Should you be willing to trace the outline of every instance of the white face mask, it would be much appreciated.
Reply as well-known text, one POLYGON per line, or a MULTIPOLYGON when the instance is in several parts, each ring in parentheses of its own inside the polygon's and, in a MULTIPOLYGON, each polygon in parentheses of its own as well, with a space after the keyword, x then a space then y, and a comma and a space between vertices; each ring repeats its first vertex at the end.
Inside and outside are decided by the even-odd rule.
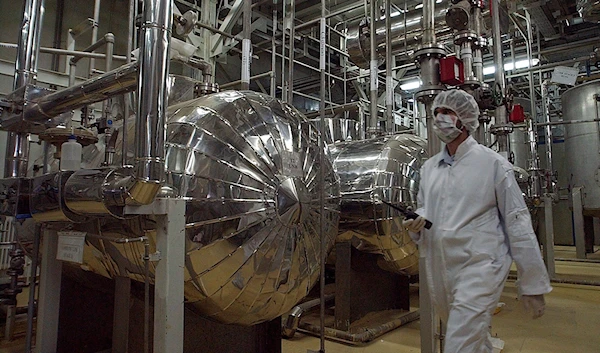
POLYGON ((457 118, 453 116, 445 114, 438 113, 434 119, 433 130, 440 140, 441 140, 445 143, 449 143, 458 137, 461 133, 461 129, 457 128, 456 125, 457 118))

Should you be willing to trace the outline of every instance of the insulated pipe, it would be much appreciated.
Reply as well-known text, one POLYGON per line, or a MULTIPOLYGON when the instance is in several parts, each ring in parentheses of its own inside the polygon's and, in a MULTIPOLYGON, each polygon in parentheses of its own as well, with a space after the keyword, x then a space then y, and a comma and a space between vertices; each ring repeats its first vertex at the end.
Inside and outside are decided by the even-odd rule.
MULTIPOLYGON (((14 78, 13 89, 16 90, 29 84, 35 83, 37 78, 37 61, 39 53, 43 14, 44 10, 44 0, 27 0, 25 3, 18 45, 17 56, 15 62, 15 74, 14 78)), ((5 177, 18 177, 25 176, 27 172, 29 149, 28 138, 29 134, 25 133, 18 133, 10 132, 8 136, 5 160, 5 177)))
POLYGON ((251 51, 251 36, 252 4, 252 0, 243 0, 243 30, 242 49, 241 82, 241 90, 249 90, 250 80, 250 73, 251 51))
POLYGON ((378 122, 378 109, 377 105, 378 95, 378 61, 376 37, 377 0, 370 0, 370 75, 370 113, 368 131, 369 137, 376 137, 380 131, 380 128, 378 122))
POLYGON ((131 92, 137 88, 138 63, 134 62, 123 66, 115 70, 93 78, 82 83, 48 95, 43 97, 35 103, 27 106, 23 113, 24 120, 42 124, 50 118, 54 117, 62 113, 90 104, 102 101, 115 95, 131 92))
MULTIPOLYGON (((133 40, 135 33, 134 25, 134 21, 136 9, 136 4, 137 0, 129 0, 128 28, 126 59, 128 65, 131 61, 131 54, 133 46, 133 40)), ((122 146, 127 146, 128 138, 128 129, 127 124, 130 114, 130 105, 131 95, 125 94, 124 97, 125 106, 124 107, 124 113, 122 129, 122 146)), ((122 167, 128 164, 127 158, 127 154, 125 148, 123 148, 122 155, 122 167)))
POLYGON ((144 1, 143 7, 144 15, 142 24, 138 80, 138 100, 135 143, 135 174, 138 181, 132 190, 132 203, 143 204, 148 204, 152 202, 164 179, 165 159, 165 127, 167 103, 167 91, 169 68, 169 52, 173 14, 173 7, 172 0, 156 0, 154 1, 144 1))
POLYGON ((553 161, 552 157, 553 153, 553 143, 552 126, 550 123, 550 115, 549 110, 550 106, 550 102, 548 94, 548 81, 544 81, 542 84, 542 111, 544 116, 545 124, 545 132, 546 156, 547 176, 548 180, 546 180, 546 193, 550 194, 554 192, 554 176, 553 161))

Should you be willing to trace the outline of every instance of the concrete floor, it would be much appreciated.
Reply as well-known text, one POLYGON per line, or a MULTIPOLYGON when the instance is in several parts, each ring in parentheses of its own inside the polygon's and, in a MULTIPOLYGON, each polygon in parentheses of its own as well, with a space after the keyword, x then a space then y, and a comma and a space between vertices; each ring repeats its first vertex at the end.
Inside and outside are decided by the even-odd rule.
MULTIPOLYGON (((500 301, 506 304, 500 312, 495 315, 492 324, 492 334, 506 341, 503 353, 600 353, 600 286, 553 284, 554 289, 546 298, 546 313, 542 318, 535 320, 525 313, 518 301, 514 281, 508 281, 500 301)), ((420 352, 419 322, 417 321, 395 330, 364 346, 356 347, 327 341, 325 347, 327 353, 397 353, 420 352)), ((600 281, 600 263, 585 263, 557 261, 557 275, 562 278, 571 278, 600 281)), ((297 333, 293 340, 283 340, 283 353, 305 353, 309 350, 318 351, 320 347, 318 338, 297 333)), ((0 353, 22 353, 24 345, 24 335, 20 335, 19 339, 12 343, 0 342, 0 353)), ((574 249, 567 247, 557 247, 557 257, 574 257, 574 249)), ((600 258, 600 252, 588 256, 588 258, 600 258)), ((413 303, 419 302, 414 298, 413 303)))

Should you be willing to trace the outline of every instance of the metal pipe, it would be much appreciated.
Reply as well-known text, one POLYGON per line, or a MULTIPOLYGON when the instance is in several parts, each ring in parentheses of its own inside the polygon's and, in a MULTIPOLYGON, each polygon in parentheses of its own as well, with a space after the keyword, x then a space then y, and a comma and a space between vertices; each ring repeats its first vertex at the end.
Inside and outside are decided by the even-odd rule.
POLYGON ((270 93, 273 98, 276 98, 276 42, 275 37, 277 30, 278 23, 277 18, 277 9, 274 5, 273 10, 272 34, 271 43, 271 72, 270 89, 270 93))
MULTIPOLYGON (((292 309, 288 317, 285 321, 282 326, 282 336, 288 339, 293 337, 299 325, 301 317, 304 313, 320 305, 321 301, 320 296, 319 298, 310 300, 297 305, 292 309)), ((335 298, 335 294, 329 294, 325 296, 325 302, 332 302, 335 298)))
MULTIPOLYGON (((483 83, 483 59, 482 48, 478 45, 473 48, 473 72, 475 77, 477 81, 483 83)), ((477 6, 473 8, 474 24, 474 31, 480 38, 483 34, 483 28, 482 24, 483 18, 482 9, 477 6)))
POLYGON ((393 118, 394 92, 393 93, 392 58, 392 48, 391 41, 392 43, 391 30, 391 0, 385 0, 385 13, 386 17, 385 21, 386 27, 386 33, 385 37, 386 41, 386 132, 393 132, 394 123, 393 118))
MULTIPOLYGON (((128 65, 131 61, 131 54, 133 46, 134 31, 135 33, 134 22, 136 8, 136 4, 137 0, 129 0, 128 28, 127 46, 126 53, 126 61, 128 65)), ((127 152, 128 132, 127 123, 129 118, 130 112, 130 101, 131 96, 128 94, 124 94, 124 103, 125 101, 124 114, 122 128, 122 166, 127 165, 127 152)))
MULTIPOLYGON (((92 36, 91 40, 92 44, 97 42, 98 34, 98 26, 100 14, 100 10, 101 0, 95 0, 94 5, 94 13, 92 29, 92 36)), ((95 68, 95 61, 93 58, 90 60, 89 73, 90 77, 92 76, 94 68, 95 68)))
POLYGON ((293 88, 294 70, 295 30, 295 0, 290 0, 290 5, 289 22, 290 30, 288 50, 289 51, 288 82, 288 89, 287 93, 288 95, 287 102, 293 105, 293 94, 294 96, 293 88))
POLYGON ((378 135, 380 131, 378 119, 378 110, 377 106, 378 94, 378 61, 376 37, 377 0, 370 0, 370 79, 370 113, 368 130, 367 131, 370 137, 374 137, 378 135))
POLYGON ((165 159, 165 143, 166 135, 165 126, 167 102, 167 89, 169 69, 169 53, 173 15, 173 5, 171 0, 158 0, 154 1, 143 1, 144 16, 142 27, 142 41, 140 47, 138 82, 138 100, 135 145, 135 173, 138 181, 132 190, 132 202, 142 204, 148 204, 152 202, 164 179, 165 159))
POLYGON ((89 104, 102 101, 112 96, 129 92, 135 90, 137 86, 137 81, 138 63, 134 62, 123 66, 115 70, 94 78, 88 80, 82 83, 45 96, 35 103, 26 107, 23 114, 25 120, 42 123, 53 117, 65 112, 82 107, 89 104))
POLYGON ((27 173, 29 150, 29 134, 25 133, 9 132, 8 135, 5 160, 4 174, 5 178, 11 178, 24 177, 27 173))
MULTIPOLYGON (((320 273, 319 277, 320 289, 319 333, 320 343, 320 352, 325 352, 325 308, 326 304, 325 291, 325 265, 327 258, 327 241, 324 228, 325 218, 324 220, 325 210, 325 173, 324 168, 319 168, 319 227, 320 249, 320 273)), ((320 42, 319 49, 320 87, 320 100, 319 104, 320 118, 320 126, 318 142, 319 142, 319 164, 324 167, 326 158, 325 153, 325 101, 326 79, 326 57, 327 53, 326 20, 326 0, 321 0, 321 15, 319 35, 320 42)))
MULTIPOLYGON (((104 59, 106 54, 98 53, 94 53, 56 48, 40 47, 39 50, 40 53, 44 53, 62 55, 69 55, 77 57, 85 58, 85 57, 89 58, 104 59)), ((0 47, 5 48, 14 49, 18 49, 18 45, 13 43, 0 42, 0 47)), ((113 55, 113 60, 126 61, 126 56, 113 55)))
MULTIPOLYGON (((347 13, 347 12, 363 6, 363 2, 354 2, 348 6, 341 9, 337 11, 335 11, 325 15, 324 16, 326 19, 347 13)), ((320 17, 309 21, 308 21, 297 26, 296 25, 296 30, 301 30, 308 27, 319 24, 323 16, 320 17)))
POLYGON ((435 1, 423 1, 423 12, 422 23, 424 31, 423 38, 423 42, 430 43, 436 43, 435 26, 435 1))
MULTIPOLYGON (((44 0, 26 0, 24 8, 19 37, 17 54, 15 62, 15 73, 13 85, 13 89, 16 90, 29 84, 35 83, 37 78, 37 61, 39 54, 40 41, 44 8, 44 0)), ((28 140, 29 134, 25 133, 18 133, 10 132, 8 136, 5 160, 5 177, 19 177, 26 176, 29 151, 29 147, 28 140)))
MULTIPOLYGON (((504 99, 506 92, 506 81, 503 56, 500 22, 500 5, 499 0, 490 0, 490 9, 492 17, 493 52, 495 67, 495 82, 499 87, 503 102, 495 111, 495 125, 500 126, 507 124, 507 109, 504 103, 504 99)), ((509 147, 509 140, 507 135, 503 130, 496 135, 499 153, 503 155, 507 158, 510 152, 509 147)))
POLYGON ((241 90, 250 90, 250 74, 251 52, 251 38, 252 4, 252 0, 243 0, 243 28, 242 51, 241 79, 241 90))
POLYGON ((546 193, 550 194, 554 192, 554 176, 553 161, 552 157, 553 153, 553 147, 552 126, 548 123, 550 123, 550 117, 549 110, 550 102, 548 94, 548 81, 544 81, 542 84, 542 111, 544 118, 545 123, 546 165, 546 193))
POLYGON ((35 297, 36 289, 35 291, 37 276, 37 271, 39 255, 39 250, 41 234, 41 224, 37 224, 35 230, 34 234, 33 247, 33 251, 31 259, 31 263, 29 296, 27 316, 26 346, 25 352, 31 352, 32 347, 33 327, 34 318, 35 312, 35 297))
MULTIPOLYGON (((227 89, 231 87, 234 87, 243 83, 241 80, 236 80, 238 81, 233 81, 226 84, 220 85, 221 89, 227 89)), ((270 77, 272 73, 273 72, 269 71, 264 73, 263 73, 250 77, 250 80, 253 80, 265 77, 270 77)))

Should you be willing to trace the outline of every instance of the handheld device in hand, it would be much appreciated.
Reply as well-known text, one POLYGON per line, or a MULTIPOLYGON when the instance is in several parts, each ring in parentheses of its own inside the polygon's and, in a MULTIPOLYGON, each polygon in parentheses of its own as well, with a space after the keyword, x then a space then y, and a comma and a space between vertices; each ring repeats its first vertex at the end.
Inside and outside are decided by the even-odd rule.
MULTIPOLYGON (((407 209, 401 206, 392 204, 383 200, 381 200, 383 203, 396 210, 403 214, 407 219, 415 219, 420 216, 414 212, 407 209)), ((425 225, 424 227, 429 230, 432 226, 432 222, 428 220, 425 220, 425 225)))

